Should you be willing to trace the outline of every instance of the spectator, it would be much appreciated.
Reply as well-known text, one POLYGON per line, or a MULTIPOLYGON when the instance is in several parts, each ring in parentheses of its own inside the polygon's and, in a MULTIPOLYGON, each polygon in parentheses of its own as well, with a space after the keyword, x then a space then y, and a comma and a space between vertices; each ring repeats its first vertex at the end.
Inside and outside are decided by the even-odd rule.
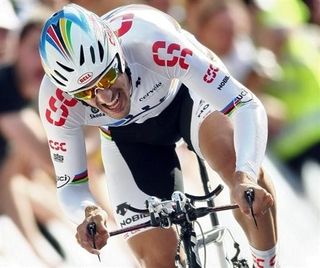
POLYGON ((178 1, 170 0, 144 0, 139 2, 149 5, 162 11, 170 15, 174 18, 179 22, 183 21, 185 17, 185 11, 182 5, 177 2, 178 1))
POLYGON ((318 0, 303 0, 303 1, 306 5, 310 13, 310 15, 309 22, 315 24, 320 25, 320 1, 318 0))
POLYGON ((71 0, 68 2, 73 3, 74 3, 84 7, 89 10, 101 16, 105 14, 107 12, 126 3, 128 1, 126 0, 110 0, 106 1, 94 0, 71 0))
POLYGON ((206 0, 185 0, 185 9, 186 13, 185 18, 183 25, 183 27, 193 34, 195 34, 197 30, 197 21, 199 9, 201 5, 204 1, 209 2, 206 0))
POLYGON ((67 3, 67 0, 13 0, 18 16, 21 20, 25 20, 29 18, 31 13, 40 6, 46 7, 46 8, 50 10, 55 11, 62 7, 63 5, 67 3))
MULTIPOLYGON (((36 100, 43 72, 38 52, 38 42, 44 18, 37 13, 30 20, 26 21, 19 33, 15 58, 13 63, 2 66, 0 70, 0 81, 2 95, 0 99, 0 185, 1 196, 0 213, 7 214, 13 220, 42 262, 52 266, 60 263, 62 259, 43 236, 38 227, 37 221, 45 231, 45 226, 51 219, 65 220, 57 211, 56 193, 50 156, 44 136, 44 132, 39 120, 36 109, 36 100)), ((63 255, 58 245, 57 250, 63 255)))
MULTIPOLYGON (((320 54, 316 43, 312 43, 305 33, 306 26, 301 20, 302 15, 291 15, 292 20, 286 20, 286 10, 282 9, 283 12, 277 16, 272 9, 262 11, 261 8, 257 17, 262 18, 259 30, 260 34, 258 39, 259 43, 273 51, 282 70, 281 75, 278 80, 273 81, 265 87, 263 92, 264 96, 271 96, 276 98, 281 104, 283 112, 284 111, 282 120, 274 119, 273 106, 266 102, 265 105, 268 112, 269 124, 270 143, 273 154, 284 163, 293 172, 295 176, 290 176, 296 179, 291 181, 294 187, 298 190, 303 190, 303 182, 302 171, 306 163, 310 160, 320 163, 320 87, 319 70, 320 54)), ((298 13, 303 11, 296 9, 298 13)))
POLYGON ((9 57, 7 53, 8 53, 8 46, 9 34, 10 32, 18 27, 19 21, 17 16, 10 1, 8 0, 0 0, 0 7, 1 5, 0 12, 0 64, 2 64, 6 61, 7 61, 9 57))
POLYGON ((250 17, 245 7, 241 1, 231 0, 225 1, 205 1, 200 5, 198 15, 196 19, 197 29, 195 34, 199 41, 216 53, 222 60, 232 75, 249 88, 257 89, 269 79, 273 78, 276 74, 275 70, 277 66, 275 63, 274 58, 271 52, 264 49, 257 49, 251 38, 251 26, 250 17), (268 55, 268 63, 264 55, 268 55))

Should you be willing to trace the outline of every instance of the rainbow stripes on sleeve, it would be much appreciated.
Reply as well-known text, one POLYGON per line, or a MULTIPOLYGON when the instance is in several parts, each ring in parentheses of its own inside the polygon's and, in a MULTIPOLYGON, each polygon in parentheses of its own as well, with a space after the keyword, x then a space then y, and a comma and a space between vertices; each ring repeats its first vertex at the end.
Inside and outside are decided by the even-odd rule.
POLYGON ((86 169, 85 171, 79 174, 75 175, 71 183, 72 184, 80 184, 88 182, 89 178, 88 177, 88 172, 86 169))
POLYGON ((228 105, 219 112, 221 112, 226 115, 229 116, 238 108, 244 105, 248 102, 252 100, 252 96, 248 91, 244 90, 242 90, 239 95, 234 98, 231 102, 227 104, 228 105))

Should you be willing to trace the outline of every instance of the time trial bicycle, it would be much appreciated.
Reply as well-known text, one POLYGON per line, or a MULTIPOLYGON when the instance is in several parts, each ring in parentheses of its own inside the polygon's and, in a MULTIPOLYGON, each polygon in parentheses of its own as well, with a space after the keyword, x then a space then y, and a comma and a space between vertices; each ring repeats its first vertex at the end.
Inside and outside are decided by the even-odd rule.
MULTIPOLYGON (((205 233, 201 231, 199 235, 196 235, 195 224, 199 218, 221 211, 233 209, 237 209, 238 205, 234 204, 221 206, 208 206, 196 207, 194 203, 211 200, 217 196, 223 189, 223 185, 218 185, 218 187, 208 194, 201 196, 197 196, 183 193, 179 191, 175 191, 172 195, 171 200, 161 200, 156 197, 151 197, 146 200, 146 209, 138 209, 127 204, 126 209, 130 210, 137 213, 142 213, 150 216, 150 220, 144 223, 114 231, 109 232, 110 237, 128 232, 150 227, 171 228, 173 225, 178 226, 177 230, 179 234, 179 238, 176 253, 175 264, 177 268, 187 267, 190 268, 197 268, 206 267, 206 256, 202 263, 199 252, 199 248, 203 247, 206 253, 206 246, 210 243, 221 243, 225 234, 230 232, 226 227, 220 226, 215 226, 209 231, 205 233), (185 260, 181 259, 180 254, 180 249, 183 249, 186 257, 185 260)), ((234 240, 234 247, 236 252, 232 258, 224 257, 220 267, 237 268, 249 268, 247 261, 239 258, 240 248, 238 243, 234 240)))

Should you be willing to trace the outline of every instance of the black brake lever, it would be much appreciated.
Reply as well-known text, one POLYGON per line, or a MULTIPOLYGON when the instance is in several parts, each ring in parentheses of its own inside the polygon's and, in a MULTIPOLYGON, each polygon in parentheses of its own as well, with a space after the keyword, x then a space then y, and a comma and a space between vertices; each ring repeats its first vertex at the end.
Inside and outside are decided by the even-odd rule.
POLYGON ((258 230, 258 227, 255 215, 253 209, 253 202, 255 198, 255 193, 253 188, 249 188, 244 192, 245 198, 249 206, 251 213, 252 216, 256 227, 258 230))
MULTIPOLYGON (((87 226, 87 230, 92 239, 93 244, 93 248, 96 249, 95 236, 97 231, 96 224, 95 222, 89 222, 87 226)), ((96 255, 98 256, 99 262, 101 262, 100 254, 96 255)))

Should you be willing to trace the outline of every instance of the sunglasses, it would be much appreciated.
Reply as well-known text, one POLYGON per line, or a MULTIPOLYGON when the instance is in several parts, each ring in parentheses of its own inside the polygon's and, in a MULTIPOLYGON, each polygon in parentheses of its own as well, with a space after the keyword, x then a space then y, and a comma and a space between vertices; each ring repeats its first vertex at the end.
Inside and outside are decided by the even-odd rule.
POLYGON ((120 73, 119 66, 117 58, 115 58, 113 65, 111 68, 107 68, 105 72, 103 73, 101 78, 91 87, 87 89, 85 89, 79 92, 75 93, 72 94, 73 97, 80 100, 88 100, 93 98, 97 95, 96 94, 97 89, 102 90, 109 88, 115 83, 120 73))

